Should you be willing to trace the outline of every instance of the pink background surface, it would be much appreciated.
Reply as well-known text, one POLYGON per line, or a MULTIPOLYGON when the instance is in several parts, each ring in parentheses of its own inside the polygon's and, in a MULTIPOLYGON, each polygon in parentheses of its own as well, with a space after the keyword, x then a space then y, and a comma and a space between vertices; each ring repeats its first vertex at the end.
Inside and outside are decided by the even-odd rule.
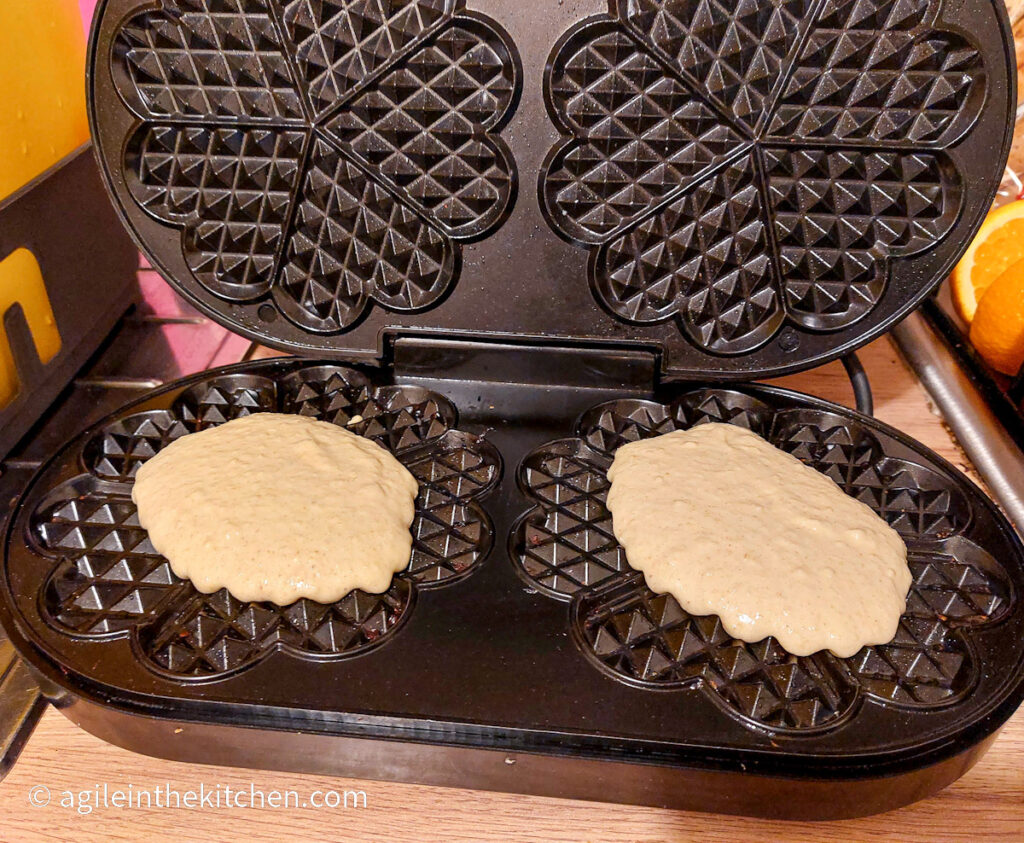
POLYGON ((97 0, 79 0, 79 3, 85 31, 88 32, 94 10, 97 0))

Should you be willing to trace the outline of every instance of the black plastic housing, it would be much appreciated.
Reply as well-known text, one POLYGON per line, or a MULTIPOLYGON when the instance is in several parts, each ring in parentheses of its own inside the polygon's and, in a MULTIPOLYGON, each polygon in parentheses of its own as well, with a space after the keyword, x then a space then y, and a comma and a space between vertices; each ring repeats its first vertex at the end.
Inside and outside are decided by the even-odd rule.
POLYGON ((41 416, 101 344, 127 309, 139 298, 136 276, 139 260, 138 253, 122 229, 106 195, 89 145, 85 145, 0 203, 0 260, 20 248, 28 248, 38 261, 58 331, 61 336, 61 348, 47 364, 41 363, 20 305, 4 313, 4 333, 11 346, 19 381, 19 390, 11 402, 0 410, 0 456, 7 454, 41 416))

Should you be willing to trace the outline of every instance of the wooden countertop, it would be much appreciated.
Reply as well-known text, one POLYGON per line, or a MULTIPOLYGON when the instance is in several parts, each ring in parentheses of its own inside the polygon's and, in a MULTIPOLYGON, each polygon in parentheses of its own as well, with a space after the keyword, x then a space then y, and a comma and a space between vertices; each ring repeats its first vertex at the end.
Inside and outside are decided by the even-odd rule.
MULTIPOLYGON (((952 839, 956 834, 976 840, 1022 838, 1024 827, 1024 712, 1018 712, 980 763, 962 779, 933 798, 884 815, 828 824, 774 822, 665 810, 315 776, 189 765, 137 755, 111 746, 81 731, 53 709, 46 713, 13 770, 0 786, 0 841, 17 841, 224 840, 271 841, 297 839, 417 841, 428 840, 644 841, 705 840, 813 840, 838 837, 853 839, 952 839), (269 808, 99 808, 85 815, 59 806, 62 791, 92 790, 105 783, 111 789, 168 787, 177 791, 224 786, 298 792, 303 799, 317 790, 363 790, 367 808, 269 808), (46 807, 32 807, 29 792, 39 784, 49 788, 52 802, 46 807)), ((885 338, 860 352, 874 387, 877 417, 903 430, 977 478, 938 417, 931 412, 925 393, 885 338)), ((849 405, 854 399, 842 368, 837 362, 813 372, 780 379, 780 384, 849 405)))

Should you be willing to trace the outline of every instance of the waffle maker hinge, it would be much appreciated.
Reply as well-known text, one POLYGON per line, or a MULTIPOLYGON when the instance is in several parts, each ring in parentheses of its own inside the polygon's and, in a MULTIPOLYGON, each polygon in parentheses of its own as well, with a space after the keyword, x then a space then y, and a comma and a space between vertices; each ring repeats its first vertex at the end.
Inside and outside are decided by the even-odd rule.
POLYGON ((649 393, 656 387, 661 369, 661 351, 652 347, 561 345, 538 340, 509 341, 506 337, 494 342, 421 336, 402 336, 391 341, 388 355, 396 378, 483 382, 536 386, 575 387, 585 389, 613 389, 620 392, 649 393))

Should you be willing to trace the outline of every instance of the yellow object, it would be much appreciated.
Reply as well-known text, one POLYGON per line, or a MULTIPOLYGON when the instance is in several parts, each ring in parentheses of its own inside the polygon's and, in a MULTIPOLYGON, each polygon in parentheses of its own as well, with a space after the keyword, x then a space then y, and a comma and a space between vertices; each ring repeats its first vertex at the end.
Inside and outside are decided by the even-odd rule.
POLYGON ((5 198, 67 155, 89 138, 85 101, 85 41, 78 0, 0 0, 0 200, 5 198))
MULTIPOLYGON (((48 363, 60 350, 61 340, 38 261, 28 249, 18 248, 0 263, 0 316, 4 315, 16 303, 20 304, 34 341, 37 353, 42 363, 48 363)), ((18 393, 20 381, 7 333, 4 329, 0 335, 0 408, 9 404, 18 393)))
POLYGON ((978 353, 997 371, 1014 376, 1024 363, 1024 265, 1018 264, 1008 268, 1005 272, 993 281, 979 302, 970 331, 970 338, 978 353))
POLYGON ((1015 201, 990 212, 970 247, 955 268, 951 277, 951 292, 954 305, 959 315, 969 324, 974 318, 978 304, 992 283, 1018 263, 1017 272, 1024 271, 1024 201, 1015 201))

